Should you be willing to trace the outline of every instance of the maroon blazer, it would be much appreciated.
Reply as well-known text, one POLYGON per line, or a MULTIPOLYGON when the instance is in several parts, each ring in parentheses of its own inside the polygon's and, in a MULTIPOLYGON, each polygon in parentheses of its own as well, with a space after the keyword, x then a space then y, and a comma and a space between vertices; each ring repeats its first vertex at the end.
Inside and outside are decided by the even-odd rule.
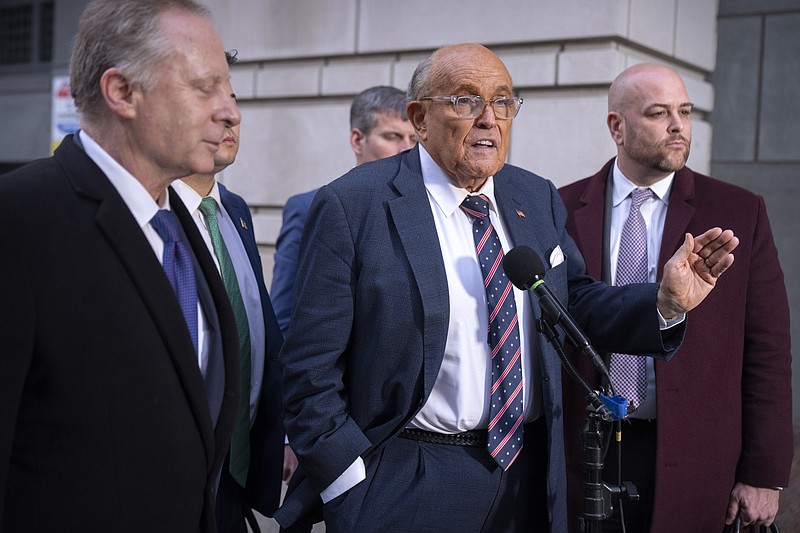
MULTIPOLYGON (((714 226, 732 229, 740 240, 732 267, 720 278, 714 290, 700 306, 689 313, 685 342, 671 362, 655 361, 657 392, 657 432, 655 497, 651 533, 674 531, 677 516, 694 531, 722 531, 730 492, 736 481, 762 487, 787 487, 792 457, 790 322, 786 289, 763 198, 743 189, 697 173, 685 167, 674 175, 659 258, 658 279, 663 275, 663 265, 679 247, 686 232, 696 235, 714 226)), ((567 229, 584 255, 588 273, 601 280, 610 278, 603 268, 605 189, 613 159, 598 174, 559 189, 568 212, 567 229)), ((574 531, 576 517, 581 512, 583 486, 581 428, 585 419, 583 395, 568 377, 564 379, 565 435, 568 473, 570 526, 574 531)), ((570 355, 583 374, 597 384, 597 374, 589 362, 573 350, 570 355)))

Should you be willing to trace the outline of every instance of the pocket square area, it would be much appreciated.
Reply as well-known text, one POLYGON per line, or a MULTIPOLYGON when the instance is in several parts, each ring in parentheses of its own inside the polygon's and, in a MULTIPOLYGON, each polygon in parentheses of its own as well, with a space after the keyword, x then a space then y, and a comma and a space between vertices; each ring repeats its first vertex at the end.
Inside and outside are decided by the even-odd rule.
POLYGON ((560 247, 558 245, 551 251, 549 259, 550 267, 552 268, 564 262, 565 257, 560 247))

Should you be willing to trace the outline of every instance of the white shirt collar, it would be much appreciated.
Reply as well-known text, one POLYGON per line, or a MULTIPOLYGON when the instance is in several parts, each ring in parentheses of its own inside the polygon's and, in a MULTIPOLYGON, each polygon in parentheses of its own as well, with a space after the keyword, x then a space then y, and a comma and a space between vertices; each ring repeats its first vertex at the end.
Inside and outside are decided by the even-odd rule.
MULTIPOLYGON (((196 191, 182 180, 175 180, 172 184, 172 186, 186 207, 190 214, 198 210, 203 197, 196 191)), ((214 179, 214 183, 210 192, 206 195, 214 198, 217 203, 219 211, 222 209, 221 199, 218 184, 214 179)))
MULTIPOLYGON (((472 193, 463 188, 456 187, 452 181, 433 159, 420 143, 419 145, 420 159, 424 185, 436 206, 441 210, 445 217, 449 218, 452 214, 458 210, 464 199, 472 193)), ((490 211, 497 213, 494 191, 493 176, 489 176, 479 192, 489 198, 490 211)))
POLYGON ((106 176, 118 192, 141 228, 147 226, 160 208, 165 209, 170 209, 168 194, 164 194, 164 205, 159 206, 149 193, 139 181, 114 159, 84 130, 79 130, 78 135, 86 154, 100 169, 106 176))
MULTIPOLYGON (((632 190, 639 187, 631 182, 623 173, 618 165, 618 160, 615 159, 613 171, 613 193, 612 197, 613 207, 617 207, 624 200, 629 196, 632 190)), ((669 193, 676 173, 672 172, 661 180, 649 187, 653 192, 664 204, 668 205, 669 193)))

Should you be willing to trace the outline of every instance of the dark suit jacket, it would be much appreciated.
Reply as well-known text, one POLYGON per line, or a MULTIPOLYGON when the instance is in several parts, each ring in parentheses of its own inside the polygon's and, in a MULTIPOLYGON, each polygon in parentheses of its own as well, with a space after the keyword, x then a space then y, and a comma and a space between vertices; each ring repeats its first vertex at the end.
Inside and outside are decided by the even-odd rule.
POLYGON ((288 199, 283 210, 283 221, 276 244, 271 292, 276 318, 283 334, 287 333, 294 302, 294 288, 297 272, 298 258, 301 238, 311 204, 317 191, 317 189, 293 196, 288 199))
MULTIPOLYGON (((660 253, 658 278, 662 275, 663 265, 679 246, 686 231, 696 235, 715 226, 732 229, 740 240, 733 265, 721 278, 708 298, 690 314, 691 319, 679 355, 667 364, 657 360, 657 446, 655 472, 656 483, 652 533, 673 531, 677 515, 694 531, 722 531, 729 494, 736 480, 763 488, 788 485, 792 454, 790 333, 787 296, 763 198, 742 189, 683 168, 677 172, 671 191, 660 253)), ((560 189, 569 214, 567 228, 583 254, 589 274, 599 278, 609 276, 603 267, 605 189, 613 159, 596 175, 560 189)), ((580 393, 571 383, 564 384, 571 511, 580 512, 582 484, 580 428, 585 417, 580 393)), ((584 374, 597 381, 595 372, 581 359, 574 359, 584 374)))
POLYGON ((184 206, 174 197, 171 204, 183 226, 217 307, 225 360, 225 386, 218 422, 214 427, 194 349, 178 302, 157 257, 118 192, 69 135, 50 159, 40 160, 0 178, 0 209, 13 224, 12 230, 0 232, 0 293, 3 303, 0 307, 0 519, 3 531, 214 531, 214 485, 231 436, 239 389, 238 344, 232 312, 215 266, 184 206))
MULTIPOLYGON (((262 265, 253 230, 253 223, 250 211, 244 199, 228 190, 224 185, 219 184, 220 197, 223 205, 232 220, 243 243, 259 288, 266 335, 266 345, 264 371, 256 418, 251 429, 251 460, 245 493, 241 495, 236 491, 236 498, 241 497, 246 505, 270 517, 277 507, 280 499, 285 435, 280 387, 280 369, 278 365, 278 356, 282 343, 282 337, 264 281, 262 265)), ((231 477, 227 469, 222 476, 231 477)))
MULTIPOLYGON (((316 497, 360 455, 368 455, 396 436, 421 407, 430 392, 442 362, 450 313, 447 281, 434 221, 420 169, 419 148, 392 157, 358 166, 343 177, 321 188, 313 202, 303 238, 296 293, 298 300, 281 357, 287 432, 308 479, 305 489, 316 497)), ((508 164, 495 176, 495 197, 514 245, 527 244, 548 261, 552 250, 560 245, 567 261, 547 271, 546 283, 563 302, 572 301, 574 315, 602 346, 624 345, 635 351, 658 353, 665 349, 659 331, 653 284, 614 289, 585 277, 583 261, 575 245, 564 229, 565 211, 553 184, 508 164), (623 327, 627 335, 616 334, 623 327)), ((561 403, 561 374, 557 356, 540 335, 536 339, 542 362, 542 392, 549 437, 548 505, 554 530, 563 530, 566 518, 566 496, 561 403)), ((274 516, 284 525, 289 524, 301 510, 296 503, 307 494, 301 485, 274 516)), ((535 317, 540 315, 538 304, 531 294, 535 317)))

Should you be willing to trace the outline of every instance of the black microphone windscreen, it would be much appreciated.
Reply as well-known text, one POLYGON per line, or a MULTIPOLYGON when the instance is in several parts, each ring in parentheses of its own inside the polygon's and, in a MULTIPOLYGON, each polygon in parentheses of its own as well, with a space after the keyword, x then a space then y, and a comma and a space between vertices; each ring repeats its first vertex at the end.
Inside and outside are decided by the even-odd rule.
POLYGON ((520 245, 513 248, 504 256, 503 263, 503 268, 506 275, 512 283, 521 290, 528 290, 539 279, 543 279, 545 271, 542 261, 536 252, 528 246, 520 245))

